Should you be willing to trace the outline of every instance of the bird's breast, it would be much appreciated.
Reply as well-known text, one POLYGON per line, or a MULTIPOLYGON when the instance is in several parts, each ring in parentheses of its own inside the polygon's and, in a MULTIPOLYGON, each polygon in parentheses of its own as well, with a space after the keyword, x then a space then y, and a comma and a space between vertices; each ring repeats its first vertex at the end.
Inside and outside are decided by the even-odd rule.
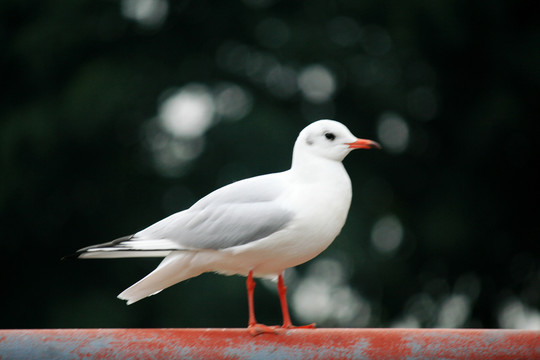
POLYGON ((290 211, 295 214, 288 227, 289 231, 295 235, 290 238, 290 246, 295 249, 294 253, 302 253, 311 258, 315 256, 328 247, 340 232, 345 223, 351 202, 352 194, 350 180, 345 173, 345 177, 336 179, 332 181, 297 184, 284 202, 290 211))
POLYGON ((336 186, 305 185, 305 187, 297 190, 298 194, 292 195, 290 204, 294 209, 298 226, 302 226, 304 231, 317 233, 326 236, 336 236, 344 225, 349 209, 351 203, 352 193, 350 183, 336 186))

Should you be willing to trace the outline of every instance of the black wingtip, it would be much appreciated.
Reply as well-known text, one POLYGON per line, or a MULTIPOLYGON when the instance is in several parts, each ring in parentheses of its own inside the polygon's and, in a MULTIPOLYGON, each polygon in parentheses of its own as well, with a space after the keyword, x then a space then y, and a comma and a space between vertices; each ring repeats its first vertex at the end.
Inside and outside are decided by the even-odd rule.
POLYGON ((62 261, 75 259, 79 257, 80 253, 78 252, 64 256, 60 259, 62 261))
POLYGON ((90 246, 80 249, 74 253, 63 257, 60 259, 61 261, 75 259, 79 258, 81 254, 85 253, 89 249, 93 249, 101 247, 107 247, 116 245, 122 242, 127 241, 133 238, 134 234, 118 238, 110 242, 94 245, 90 246))

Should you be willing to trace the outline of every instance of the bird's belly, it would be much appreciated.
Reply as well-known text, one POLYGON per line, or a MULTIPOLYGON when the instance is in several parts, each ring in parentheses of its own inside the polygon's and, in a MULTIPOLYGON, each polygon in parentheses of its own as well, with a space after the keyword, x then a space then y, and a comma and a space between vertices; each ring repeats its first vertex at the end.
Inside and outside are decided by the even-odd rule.
POLYGON ((219 272, 227 274, 234 274, 247 275, 252 269, 256 277, 271 277, 279 274, 287 268, 296 266, 310 260, 319 254, 330 245, 334 238, 306 238, 300 236, 294 239, 288 237, 272 236, 249 245, 245 245, 230 249, 223 250, 225 256, 222 257, 223 261, 219 262, 219 272))

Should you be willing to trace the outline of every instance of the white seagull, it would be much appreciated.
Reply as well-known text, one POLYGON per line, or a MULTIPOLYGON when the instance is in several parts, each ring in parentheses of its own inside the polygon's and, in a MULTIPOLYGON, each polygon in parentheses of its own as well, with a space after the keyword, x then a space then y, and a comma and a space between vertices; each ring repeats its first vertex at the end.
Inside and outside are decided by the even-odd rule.
POLYGON ((275 327, 269 327, 256 322, 253 303, 254 277, 278 279, 277 284, 283 316, 283 328, 293 328, 288 309, 283 274, 284 270, 306 262, 321 253, 332 243, 343 227, 350 207, 352 192, 351 182, 342 161, 351 150, 381 148, 376 142, 355 137, 343 124, 330 120, 318 120, 301 131, 294 145, 291 169, 286 171, 248 178, 228 185, 216 190, 198 201, 188 209, 176 213, 132 235, 78 250, 72 257, 88 258, 165 257, 159 266, 145 277, 117 296, 129 305, 175 284, 206 272, 216 272, 222 274, 247 276, 250 333, 254 335, 266 332, 275 332, 275 327))

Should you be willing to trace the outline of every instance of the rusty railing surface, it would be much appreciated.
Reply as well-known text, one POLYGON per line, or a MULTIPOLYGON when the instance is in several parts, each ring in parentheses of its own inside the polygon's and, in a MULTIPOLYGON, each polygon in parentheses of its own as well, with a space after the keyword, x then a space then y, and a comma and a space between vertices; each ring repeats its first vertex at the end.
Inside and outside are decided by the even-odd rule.
POLYGON ((188 359, 470 359, 474 360, 499 359, 540 359, 540 331, 513 330, 445 329, 310 329, 279 330, 276 334, 263 334, 253 337, 244 329, 21 329, 17 330, 0 330, 0 359, 188 359))

